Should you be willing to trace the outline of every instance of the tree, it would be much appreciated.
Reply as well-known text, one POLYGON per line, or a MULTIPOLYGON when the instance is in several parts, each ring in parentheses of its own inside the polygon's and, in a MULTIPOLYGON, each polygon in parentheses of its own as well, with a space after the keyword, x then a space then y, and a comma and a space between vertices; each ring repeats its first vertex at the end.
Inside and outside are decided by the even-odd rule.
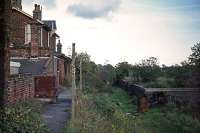
POLYGON ((153 57, 151 57, 149 58, 141 61, 140 65, 139 63, 140 69, 140 74, 143 82, 155 81, 160 75, 161 77, 161 70, 159 66, 159 62, 157 58, 153 57))
POLYGON ((79 73, 80 68, 80 64, 79 66, 80 62, 81 58, 82 60, 82 69, 83 73, 94 72, 96 72, 96 69, 97 67, 95 63, 91 61, 90 56, 91 55, 89 55, 85 52, 86 53, 81 53, 77 54, 76 59, 76 72, 79 73))
POLYGON ((152 67, 159 66, 159 62, 157 58, 155 57, 149 57, 149 58, 141 61, 141 65, 144 66, 152 67))
POLYGON ((198 43, 191 48, 192 52, 192 53, 189 58, 190 63, 199 67, 200 67, 200 42, 198 43))
POLYGON ((193 65, 194 67, 192 77, 192 81, 195 87, 200 87, 200 81, 199 83, 200 79, 200 42, 198 43, 191 48, 192 52, 193 53, 189 56, 189 60, 192 66, 193 65))
MULTIPOLYGON (((98 72, 98 67, 92 60, 91 62, 90 56, 91 55, 89 55, 85 52, 86 53, 81 53, 77 54, 76 59, 76 73, 79 73, 80 71, 80 59, 82 59, 82 76, 83 86, 83 90, 87 89, 91 89, 88 91, 94 91, 94 88, 96 89, 99 88, 103 86, 103 79, 102 81, 98 72), (93 90, 91 90, 92 88, 93 90)), ((78 75, 76 78, 77 82, 78 81, 80 80, 78 75)))
POLYGON ((140 68, 140 66, 136 64, 132 66, 131 74, 133 75, 131 75, 134 82, 136 83, 141 81, 140 68))
POLYGON ((116 73, 117 79, 122 79, 122 78, 130 76, 130 72, 132 67, 132 65, 131 65, 127 62, 121 62, 117 64, 115 68, 116 69, 116 73))
POLYGON ((114 82, 116 78, 116 74, 115 69, 111 64, 107 64, 103 66, 98 65, 99 74, 100 74, 102 80, 108 85, 112 85, 114 82))

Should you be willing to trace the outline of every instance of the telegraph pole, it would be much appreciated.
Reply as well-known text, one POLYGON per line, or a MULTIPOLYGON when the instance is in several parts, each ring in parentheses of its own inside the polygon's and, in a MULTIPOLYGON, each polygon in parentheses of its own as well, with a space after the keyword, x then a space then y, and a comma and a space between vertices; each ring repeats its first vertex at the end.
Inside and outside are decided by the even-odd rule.
POLYGON ((8 80, 10 71, 9 69, 10 67, 9 46, 11 38, 10 35, 10 26, 11 4, 11 0, 1 0, 0 3, 0 108, 2 108, 5 106, 5 102, 6 92, 8 85, 8 80))
POLYGON ((82 58, 80 58, 80 90, 81 92, 83 88, 82 87, 82 58))
POLYGON ((72 46, 72 119, 74 122, 75 116, 75 105, 76 101, 75 103, 76 97, 76 77, 75 74, 76 76, 75 71, 76 71, 75 64, 75 57, 76 59, 75 55, 76 57, 75 53, 76 55, 75 50, 75 43, 73 43, 72 46))

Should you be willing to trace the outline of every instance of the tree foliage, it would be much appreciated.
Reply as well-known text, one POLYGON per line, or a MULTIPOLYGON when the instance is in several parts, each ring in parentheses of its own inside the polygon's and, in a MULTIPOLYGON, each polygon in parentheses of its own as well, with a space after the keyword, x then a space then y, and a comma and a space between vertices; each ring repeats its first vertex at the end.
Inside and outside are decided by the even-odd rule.
POLYGON ((145 82, 154 81, 161 75, 160 70, 159 63, 158 59, 154 57, 150 57, 150 58, 140 61, 142 62, 139 64, 140 68, 140 74, 142 78, 142 81, 145 82))
POLYGON ((127 62, 121 62, 117 64, 115 68, 117 76, 117 78, 119 78, 126 77, 130 75, 130 71, 132 67, 132 65, 127 62))
POLYGON ((192 53, 189 58, 189 60, 193 67, 193 70, 192 81, 195 87, 200 87, 200 81, 199 83, 200 79, 200 42, 198 43, 191 48, 192 52, 192 53))
MULTIPOLYGON (((139 63, 132 65, 125 61, 124 62, 120 62, 114 67, 110 64, 102 65, 98 65, 94 63, 94 62, 90 60, 90 56, 86 53, 82 53, 78 54, 76 59, 77 73, 79 73, 79 66, 80 58, 82 58, 83 62, 83 76, 85 86, 94 86, 94 88, 100 88, 103 86, 107 85, 111 85, 117 80, 125 79, 135 84, 143 85, 145 87, 157 87, 161 88, 172 87, 199 87, 200 85, 199 80, 200 82, 200 43, 195 44, 191 49, 193 53, 190 55, 188 60, 184 61, 179 64, 177 64, 169 66, 164 65, 160 66, 158 58, 154 57, 150 57, 146 59, 141 60, 139 63)), ((77 81, 79 78, 79 76, 77 76, 77 81)))
POLYGON ((199 67, 200 67, 200 42, 198 43, 191 48, 192 52, 192 53, 189 58, 190 63, 191 63, 199 67))
POLYGON ((100 88, 106 88, 102 86, 107 86, 112 85, 115 80, 116 74, 115 75, 115 70, 113 66, 109 64, 103 65, 98 65, 91 61, 90 57, 91 56, 86 53, 78 53, 76 57, 76 76, 77 81, 79 81, 80 64, 80 60, 82 59, 82 63, 83 81, 83 86, 85 89, 89 88, 91 89, 86 91, 101 91, 100 88))

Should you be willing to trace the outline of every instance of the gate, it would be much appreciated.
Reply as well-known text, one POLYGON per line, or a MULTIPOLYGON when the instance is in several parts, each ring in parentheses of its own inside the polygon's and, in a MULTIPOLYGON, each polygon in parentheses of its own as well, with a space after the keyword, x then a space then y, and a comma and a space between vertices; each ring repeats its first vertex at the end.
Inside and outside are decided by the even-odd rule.
POLYGON ((56 97, 57 93, 56 83, 56 79, 55 76, 36 76, 35 79, 35 96, 38 97, 47 98, 51 98, 56 97))

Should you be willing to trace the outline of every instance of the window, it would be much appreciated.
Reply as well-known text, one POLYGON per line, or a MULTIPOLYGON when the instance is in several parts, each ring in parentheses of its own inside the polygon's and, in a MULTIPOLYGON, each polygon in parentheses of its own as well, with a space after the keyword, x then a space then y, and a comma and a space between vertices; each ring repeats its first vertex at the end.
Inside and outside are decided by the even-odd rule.
POLYGON ((27 44, 31 42, 31 26, 32 25, 28 24, 26 25, 25 26, 25 44, 27 44))

